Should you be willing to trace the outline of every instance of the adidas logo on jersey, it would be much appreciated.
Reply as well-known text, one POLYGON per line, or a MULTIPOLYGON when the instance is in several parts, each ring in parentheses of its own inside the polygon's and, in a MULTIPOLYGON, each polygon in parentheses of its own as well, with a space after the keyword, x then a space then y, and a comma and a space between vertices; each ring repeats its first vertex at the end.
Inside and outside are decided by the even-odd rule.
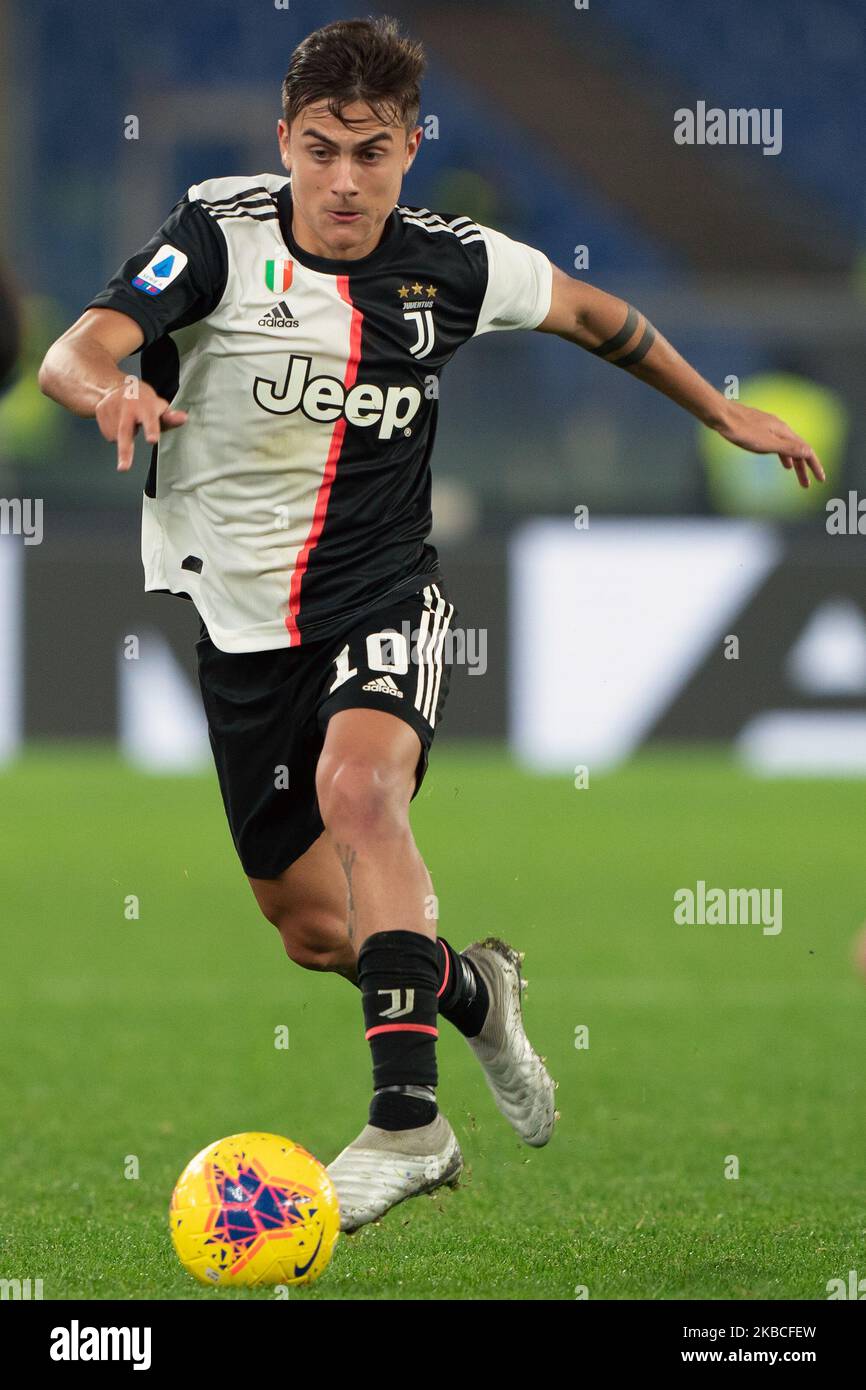
POLYGON ((270 328, 295 328, 299 326, 299 321, 295 319, 286 301, 280 301, 269 310, 258 322, 259 326, 270 328))
POLYGON ((357 384, 347 391, 340 377, 325 375, 310 377, 312 358, 306 355, 291 353, 283 382, 263 377, 255 377, 252 394, 257 405, 272 414, 289 415, 300 409, 305 417, 317 423, 333 423, 342 416, 352 425, 363 428, 379 423, 378 436, 379 440, 390 440, 397 428, 406 436, 411 434, 409 423, 417 413, 422 403, 422 391, 412 385, 382 387, 377 384, 357 384))
POLYGON ((403 698, 403 692, 398 688, 393 680, 389 675, 383 677, 379 677, 363 685, 362 690, 378 693, 387 693, 395 696, 399 698, 403 698))

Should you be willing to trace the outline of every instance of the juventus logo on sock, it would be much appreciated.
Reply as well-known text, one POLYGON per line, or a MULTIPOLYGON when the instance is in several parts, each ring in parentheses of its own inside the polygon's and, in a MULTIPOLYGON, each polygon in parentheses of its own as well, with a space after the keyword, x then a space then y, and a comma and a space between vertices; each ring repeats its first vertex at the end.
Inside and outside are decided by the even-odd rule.
POLYGON ((415 997, 415 991, 413 987, 404 990, 398 989, 385 990, 381 989, 377 990, 378 995, 385 995, 390 997, 391 1001, 390 1007, 379 1011, 378 1016, 395 1019, 412 1013, 414 1009, 415 997))
POLYGON ((435 1086, 437 1079, 435 1045, 438 1034, 438 1014, 436 994, 438 980, 436 943, 419 933, 397 930, 375 933, 364 942, 358 954, 358 981, 362 996, 366 1037, 372 1051, 374 1088, 404 1085, 435 1086))

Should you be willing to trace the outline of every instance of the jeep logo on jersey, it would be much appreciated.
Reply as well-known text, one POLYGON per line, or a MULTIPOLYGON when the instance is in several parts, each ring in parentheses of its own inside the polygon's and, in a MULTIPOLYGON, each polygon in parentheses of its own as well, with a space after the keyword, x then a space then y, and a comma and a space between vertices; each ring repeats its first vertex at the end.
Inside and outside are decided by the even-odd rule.
POLYGON ((338 378, 325 375, 310 377, 312 359, 308 356, 292 354, 281 386, 271 379, 256 376, 253 388, 254 399, 259 406, 272 414, 289 415, 300 409, 307 418, 315 422, 330 423, 343 416, 350 424, 363 428, 379 423, 378 439, 390 439, 396 429, 405 429, 418 412, 422 398, 422 392, 415 386, 390 386, 385 389, 377 385, 356 384, 347 392, 338 378))

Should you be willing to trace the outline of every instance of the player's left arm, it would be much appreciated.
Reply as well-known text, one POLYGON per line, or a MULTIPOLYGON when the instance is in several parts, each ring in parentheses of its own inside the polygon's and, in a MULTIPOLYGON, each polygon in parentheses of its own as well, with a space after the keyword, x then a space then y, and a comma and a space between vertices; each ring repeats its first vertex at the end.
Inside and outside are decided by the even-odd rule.
POLYGON ((698 374, 640 312, 622 300, 574 278, 554 266, 551 303, 548 314, 537 326, 537 331, 555 334, 601 357, 657 389, 735 445, 755 453, 776 453, 785 469, 794 469, 802 488, 810 487, 810 472, 821 482, 825 481, 824 470, 813 449, 778 417, 728 399, 698 374))

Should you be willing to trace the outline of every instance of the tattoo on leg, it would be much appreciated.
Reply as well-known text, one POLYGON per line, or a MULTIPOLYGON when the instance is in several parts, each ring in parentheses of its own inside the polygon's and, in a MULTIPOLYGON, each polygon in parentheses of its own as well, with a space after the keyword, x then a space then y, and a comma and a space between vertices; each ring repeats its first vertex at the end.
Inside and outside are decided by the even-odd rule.
POLYGON ((354 940, 355 924, 355 906, 352 883, 352 873, 357 856, 356 851, 349 846, 337 844, 336 848, 347 882, 347 930, 350 942, 354 940))

